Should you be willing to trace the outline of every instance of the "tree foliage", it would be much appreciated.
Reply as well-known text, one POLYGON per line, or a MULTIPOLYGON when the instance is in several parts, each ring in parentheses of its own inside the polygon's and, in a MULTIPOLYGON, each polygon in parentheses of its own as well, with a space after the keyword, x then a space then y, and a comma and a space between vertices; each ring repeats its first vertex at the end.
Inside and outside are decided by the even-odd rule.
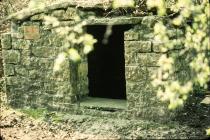
MULTIPOLYGON (((169 22, 173 28, 181 28, 185 34, 178 36, 174 39, 169 38, 168 28, 164 25, 164 21, 160 21, 154 25, 154 32, 155 36, 154 40, 163 44, 161 47, 161 51, 169 51, 178 47, 176 46, 181 46, 180 52, 175 55, 163 55, 159 61, 160 67, 157 74, 152 78, 154 78, 153 85, 159 89, 157 94, 160 99, 164 101, 169 101, 169 109, 173 109, 179 106, 183 105, 184 100, 186 100, 188 95, 193 89, 196 85, 207 89, 207 83, 210 79, 210 66, 209 68, 210 61, 209 57, 210 53, 209 37, 208 38, 209 32, 208 24, 209 16, 209 4, 207 0, 196 1, 186 0, 178 0, 170 9, 173 13, 177 13, 176 16, 172 17, 169 22), (184 79, 172 78, 174 79, 169 80, 170 77, 175 77, 177 62, 180 61, 180 58, 185 58, 183 62, 185 66, 189 68, 191 75, 190 79, 187 75, 184 79)), ((148 0, 147 3, 148 7, 151 8, 156 7, 158 11, 158 16, 167 16, 166 10, 164 0, 155 1, 153 0, 148 0)))

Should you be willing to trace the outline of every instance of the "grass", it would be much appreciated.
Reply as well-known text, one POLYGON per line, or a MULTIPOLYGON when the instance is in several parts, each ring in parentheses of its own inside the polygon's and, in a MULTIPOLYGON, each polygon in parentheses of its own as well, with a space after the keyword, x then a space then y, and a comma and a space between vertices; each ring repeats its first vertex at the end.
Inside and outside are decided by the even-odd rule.
POLYGON ((21 112, 27 115, 28 116, 33 117, 31 118, 38 119, 44 117, 44 114, 48 111, 46 109, 40 108, 36 109, 28 108, 26 109, 20 109, 20 113, 21 112))
POLYGON ((49 121, 49 120, 53 122, 57 123, 61 122, 64 114, 52 112, 53 111, 48 111, 47 109, 41 108, 34 109, 30 108, 26 108, 28 109, 20 109, 20 113, 21 112, 25 114, 30 117, 34 118, 35 119, 41 119, 45 121, 49 121))

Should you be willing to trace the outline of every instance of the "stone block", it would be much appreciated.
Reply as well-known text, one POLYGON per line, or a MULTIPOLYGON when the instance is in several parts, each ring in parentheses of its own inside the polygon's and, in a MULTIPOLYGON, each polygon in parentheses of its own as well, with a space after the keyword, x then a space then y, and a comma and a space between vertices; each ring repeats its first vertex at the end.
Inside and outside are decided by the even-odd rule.
POLYGON ((176 38, 184 35, 184 31, 180 29, 169 29, 168 31, 167 29, 168 36, 171 38, 176 38))
POLYGON ((66 94, 68 94, 69 95, 71 91, 71 84, 70 86, 69 82, 56 82, 56 89, 55 87, 56 93, 57 95, 64 96, 66 94))
POLYGON ((133 54, 127 53, 124 54, 125 60, 125 65, 132 65, 136 63, 134 63, 135 61, 134 60, 137 54, 138 53, 131 53, 133 54))
POLYGON ((40 58, 38 62, 39 67, 42 69, 49 70, 53 70, 53 66, 54 62, 53 64, 54 59, 42 58, 40 58))
POLYGON ((13 76, 15 74, 14 71, 14 65, 12 64, 4 64, 4 75, 7 76, 13 76))
POLYGON ((125 53, 136 53, 147 52, 151 52, 151 42, 149 41, 126 41, 124 42, 125 48, 125 53))
POLYGON ((51 47, 47 47, 43 46, 41 47, 33 47, 32 50, 32 54, 37 57, 52 58, 54 58, 56 56, 55 49, 51 47))
POLYGON ((144 41, 152 40, 154 37, 153 31, 154 33, 153 28, 148 27, 145 25, 138 25, 134 27, 137 28, 135 29, 137 33, 138 31, 139 36, 139 40, 146 40, 144 41))
POLYGON ((13 33, 11 34, 12 38, 19 39, 23 39, 24 37, 25 36, 21 33, 20 33, 16 32, 18 33, 13 33))
POLYGON ((52 94, 56 93, 55 92, 54 89, 56 86, 56 82, 54 81, 49 81, 49 80, 46 82, 44 82, 44 89, 47 93, 52 94))
POLYGON ((161 55, 162 54, 156 53, 132 53, 134 54, 129 53, 127 54, 125 54, 125 64, 128 65, 132 65, 145 66, 149 66, 154 67, 159 65, 157 64, 159 59, 161 55))
POLYGON ((88 94, 89 93, 88 86, 88 66, 87 62, 84 62, 78 65, 78 78, 77 89, 77 93, 82 96, 84 96, 88 94))
POLYGON ((18 85, 20 83, 19 79, 15 76, 9 76, 11 77, 6 77, 6 85, 18 85))
POLYGON ((28 76, 28 72, 27 69, 22 66, 18 65, 16 66, 15 67, 15 72, 19 75, 27 77, 28 76))
POLYGON ((39 26, 35 25, 31 25, 29 26, 24 26, 24 38, 27 39, 31 40, 35 40, 40 38, 40 32, 39 34, 40 30, 39 32, 39 26))
POLYGON ((147 83, 147 81, 142 79, 142 81, 138 82, 132 82, 126 81, 126 93, 137 93, 141 91, 141 90, 145 88, 145 86, 147 83))
POLYGON ((146 66, 158 66, 158 61, 161 56, 161 54, 155 53, 139 53, 138 55, 137 53, 136 61, 139 65, 146 66))
POLYGON ((35 57, 29 57, 28 60, 29 64, 31 68, 39 68, 40 67, 39 62, 40 61, 39 58, 35 57))
POLYGON ((77 15, 78 17, 78 10, 76 8, 68 7, 68 10, 67 8, 66 12, 63 17, 65 20, 68 19, 74 19, 77 15))
POLYGON ((138 31, 134 31, 131 30, 124 32, 124 40, 128 41, 133 40, 138 40, 139 39, 139 35, 138 31))
POLYGON ((17 22, 13 21, 11 21, 11 25, 10 28, 12 33, 18 32, 18 28, 19 26, 17 22))
POLYGON ((154 39, 154 33, 153 35, 152 31, 140 31, 140 35, 139 35, 141 40, 150 40, 154 39))
POLYGON ((143 17, 141 24, 142 25, 149 28, 153 28, 153 27, 157 20, 157 17, 153 16, 147 16, 143 17))
MULTIPOLYGON (((44 90, 43 91, 44 83, 42 80, 38 79, 34 80, 36 79, 30 79, 30 83, 29 87, 30 91, 40 92, 39 93, 41 94, 44 90)), ((39 94, 35 95, 38 96, 39 96, 39 94)))
POLYGON ((20 50, 25 49, 29 49, 30 47, 30 41, 22 39, 18 39, 14 40, 12 44, 14 50, 15 49, 22 49, 20 50))
POLYGON ((4 61, 5 63, 18 64, 20 61, 20 52, 17 50, 5 50, 4 52, 3 50, 3 55, 4 61))
POLYGON ((32 22, 33 21, 36 21, 43 20, 46 15, 47 14, 42 13, 40 14, 38 14, 31 17, 32 22))
POLYGON ((31 60, 29 56, 23 55, 21 57, 21 64, 25 66, 30 66, 31 62, 31 60))
POLYGON ((152 51, 155 52, 159 52, 164 53, 168 51, 166 50, 165 50, 163 45, 165 44, 163 43, 161 43, 153 41, 152 44, 152 51))
POLYGON ((174 49, 167 50, 165 49, 164 44, 163 42, 157 42, 153 41, 152 44, 152 51, 155 52, 160 53, 164 53, 175 50, 180 50, 184 48, 184 46, 180 44, 175 45, 173 48, 174 49))
POLYGON ((88 64, 84 62, 84 63, 79 64, 78 67, 78 73, 79 77, 87 77, 88 73, 88 64))
POLYGON ((63 10, 56 10, 52 12, 51 16, 55 17, 59 19, 62 19, 63 15, 65 15, 65 11, 63 10))
POLYGON ((3 34, 2 33, 1 39, 2 37, 1 41, 2 49, 11 49, 12 47, 12 43, 11 34, 7 33, 3 34))
POLYGON ((45 76, 45 72, 41 71, 38 69, 36 70, 30 70, 29 73, 29 78, 32 79, 37 79, 45 76))
POLYGON ((25 50, 21 50, 21 55, 26 57, 30 57, 31 52, 30 48, 29 50, 23 49, 25 50))
POLYGON ((125 73, 126 81, 136 81, 134 82, 143 81, 147 81, 148 77, 148 71, 146 67, 132 66, 126 66, 125 69, 125 73))
POLYGON ((13 30, 12 28, 13 31, 12 31, 11 35, 13 39, 23 39, 24 37, 24 32, 23 27, 19 27, 19 25, 15 25, 16 27, 14 28, 17 28, 13 30))

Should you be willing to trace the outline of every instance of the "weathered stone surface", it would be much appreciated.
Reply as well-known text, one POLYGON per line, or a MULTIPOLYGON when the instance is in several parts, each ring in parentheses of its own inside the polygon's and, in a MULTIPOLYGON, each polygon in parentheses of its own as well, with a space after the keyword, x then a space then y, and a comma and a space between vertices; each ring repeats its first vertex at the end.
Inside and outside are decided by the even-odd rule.
POLYGON ((86 63, 81 63, 80 65, 79 63, 78 70, 78 75, 81 77, 87 77, 88 71, 88 64, 86 63))
POLYGON ((135 64, 133 65, 146 66, 158 66, 158 64, 157 63, 161 55, 162 54, 156 53, 132 53, 134 54, 129 53, 127 54, 125 54, 125 64, 127 65, 131 65, 135 64))
POLYGON ((37 79, 38 77, 41 81, 42 79, 39 78, 42 78, 44 78, 45 74, 45 72, 43 71, 41 71, 37 69, 38 70, 30 70, 29 73, 29 78, 33 79, 37 79))
POLYGON ((21 39, 25 38, 24 37, 24 35, 20 33, 13 33, 11 34, 12 38, 21 39))
POLYGON ((11 34, 7 33, 3 34, 1 36, 2 40, 1 38, 1 44, 3 49, 11 49, 12 47, 12 43, 11 34))
POLYGON ((134 60, 137 54, 138 53, 132 53, 132 55, 129 54, 131 53, 125 53, 124 57, 125 55, 125 64, 128 65, 137 65, 133 62, 136 62, 134 60))
POLYGON ((26 50, 28 49, 25 49, 21 50, 21 55, 26 57, 30 57, 31 54, 31 50, 30 49, 26 50))
POLYGON ((87 24, 90 25, 122 25, 135 24, 139 24, 142 20, 142 18, 140 17, 126 17, 122 16, 124 17, 120 17, 106 18, 95 18, 87 20, 87 24))
POLYGON ((125 53, 136 53, 147 52, 151 52, 151 42, 149 41, 126 41, 124 42, 125 48, 125 53))
POLYGON ((78 67, 78 82, 77 89, 78 87, 78 92, 81 96, 85 96, 86 94, 86 97, 89 92, 88 87, 88 66, 87 62, 83 62, 79 64, 78 67))
POLYGON ((58 72, 54 73, 52 69, 48 69, 50 70, 46 73, 45 77, 45 81, 52 80, 62 82, 71 80, 70 79, 70 73, 69 68, 64 69, 63 67, 62 70, 61 70, 58 72))
POLYGON ((165 47, 163 45, 165 44, 153 41, 152 44, 152 48, 153 52, 162 52, 163 53, 168 51, 162 48, 165 47))
POLYGON ((127 90, 128 110, 131 111, 134 116, 136 116, 147 119, 152 120, 161 121, 165 121, 170 120, 170 117, 173 116, 173 112, 172 114, 168 109, 166 104, 164 104, 161 102, 159 100, 156 96, 155 90, 151 85, 149 82, 142 83, 130 82, 126 84, 129 86, 131 86, 131 88, 127 89, 127 90), (134 92, 131 92, 132 90, 134 92), (140 87, 137 86, 139 85, 140 87), (128 92, 129 90, 130 92, 128 92))
POLYGON ((149 40, 155 39, 154 38, 154 34, 152 32, 154 31, 150 31, 144 32, 145 31, 140 31, 139 35, 141 40, 146 40, 144 41, 149 40))
POLYGON ((13 49, 21 49, 21 50, 25 49, 29 49, 30 47, 30 42, 27 40, 22 39, 18 39, 14 41, 13 40, 13 44, 12 42, 13 49))
POLYGON ((30 66, 33 68, 40 68, 38 69, 42 70, 40 69, 47 70, 51 69, 51 71, 53 67, 53 63, 54 59, 46 58, 31 57, 30 58, 29 63, 30 61, 30 66))
POLYGON ((56 82, 56 86, 55 91, 56 89, 56 95, 59 96, 70 95, 71 94, 71 90, 69 89, 71 89, 71 85, 67 82, 56 82))
POLYGON ((18 31, 18 27, 19 27, 18 23, 14 22, 15 21, 11 21, 11 27, 10 25, 11 33, 19 32, 18 31))
POLYGON ((143 89, 144 88, 145 88, 146 83, 147 85, 147 81, 145 80, 143 80, 139 82, 131 82, 127 81, 126 84, 126 92, 127 94, 132 93, 137 93, 143 89))
POLYGON ((16 64, 20 62, 20 52, 16 50, 6 50, 4 51, 3 52, 4 62, 7 63, 9 63, 16 64))
POLYGON ((7 76, 13 76, 15 74, 14 71, 14 65, 12 64, 5 64, 4 67, 4 75, 7 76))
POLYGON ((124 33, 124 40, 130 41, 131 40, 138 40, 139 38, 139 33, 135 31, 131 30, 127 31, 124 33))
POLYGON ((178 50, 179 51, 184 48, 184 46, 180 44, 175 45, 172 47, 174 48, 169 50, 165 49, 165 48, 164 44, 165 46, 164 42, 157 42, 153 41, 152 44, 152 48, 153 52, 164 53, 169 52, 167 51, 171 51, 178 50))
POLYGON ((30 18, 32 21, 36 21, 43 20, 45 16, 48 16, 46 14, 42 13, 40 14, 35 15, 30 18))
POLYGON ((156 22, 158 18, 159 17, 151 16, 147 16, 143 17, 141 24, 142 25, 146 27, 152 28, 156 22))
POLYGON ((49 81, 44 82, 44 87, 43 87, 46 93, 47 92, 49 94, 55 94, 54 87, 56 87, 56 82, 51 80, 52 81, 47 80, 49 81))
POLYGON ((11 77, 6 77, 6 85, 18 85, 19 83, 19 79, 15 76, 9 76, 11 77))
POLYGON ((29 56, 23 55, 21 57, 21 62, 20 63, 24 66, 29 66, 31 64, 31 60, 29 56))
POLYGON ((24 37, 24 32, 23 27, 19 27, 19 26, 14 24, 14 28, 12 25, 12 30, 11 28, 12 31, 11 35, 13 39, 23 39, 24 37))
POLYGON ((78 10, 75 8, 69 7, 66 11, 66 12, 63 16, 64 19, 74 19, 77 15, 78 17, 78 10))
POLYGON ((46 13, 50 11, 52 11, 58 9, 64 9, 70 7, 81 7, 85 9, 93 8, 106 9, 111 8, 112 6, 112 1, 102 1, 90 0, 86 1, 76 0, 71 1, 73 0, 69 1, 62 1, 53 3, 49 5, 47 5, 43 8, 44 7, 31 9, 30 10, 24 9, 18 12, 11 15, 1 22, 5 22, 6 20, 19 21, 23 21, 34 15, 41 13, 46 13))
POLYGON ((56 54, 54 48, 50 47, 47 47, 43 46, 41 47, 33 47, 32 50, 32 54, 37 57, 51 58, 55 57, 56 54))
MULTIPOLYGON (((63 10, 56 10, 52 12, 51 16, 55 17, 59 19, 62 19, 63 15, 65 15, 65 11, 63 10)), ((67 12, 70 12, 70 11, 67 10, 67 12)), ((69 13, 69 14, 70 14, 71 13, 69 13)), ((67 16, 67 15, 66 14, 66 16, 67 16)))
POLYGON ((16 65, 18 66, 15 66, 15 71, 17 75, 19 75, 27 77, 28 76, 28 72, 27 69, 20 65, 16 65))
POLYGON ((130 82, 128 81, 137 81, 135 82, 143 81, 147 81, 148 79, 148 71, 146 67, 132 66, 127 66, 125 67, 125 71, 126 81, 130 82))
POLYGON ((168 36, 171 38, 175 38, 180 37, 184 35, 184 32, 182 30, 178 29, 169 29, 168 31, 167 29, 168 36))
POLYGON ((139 40, 146 41, 154 39, 154 35, 153 32, 154 32, 152 27, 149 27, 146 25, 139 24, 134 27, 136 32, 138 32, 139 36, 139 40))
POLYGON ((24 38, 27 39, 32 40, 41 38, 40 37, 39 28, 40 27, 36 25, 33 25, 29 26, 24 26, 24 38))
MULTIPOLYGON (((44 82, 42 80, 34 78, 32 78, 31 80, 30 78, 30 83, 29 87, 30 91, 35 92, 33 93, 34 95, 39 97, 39 95, 44 91, 43 88, 44 82), (36 92, 37 94, 35 94, 36 92), (39 92, 40 94, 38 94, 39 92)), ((39 74, 35 72, 34 74, 38 75, 36 74, 39 74)))

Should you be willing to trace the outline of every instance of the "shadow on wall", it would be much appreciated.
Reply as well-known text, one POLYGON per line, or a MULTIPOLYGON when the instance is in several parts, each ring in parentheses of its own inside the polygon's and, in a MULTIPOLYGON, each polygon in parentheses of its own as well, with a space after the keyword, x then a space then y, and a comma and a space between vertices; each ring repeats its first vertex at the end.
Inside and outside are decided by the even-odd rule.
POLYGON ((4 74, 3 69, 3 65, 2 52, 1 39, 0 41, 0 78, 2 78, 4 74))

